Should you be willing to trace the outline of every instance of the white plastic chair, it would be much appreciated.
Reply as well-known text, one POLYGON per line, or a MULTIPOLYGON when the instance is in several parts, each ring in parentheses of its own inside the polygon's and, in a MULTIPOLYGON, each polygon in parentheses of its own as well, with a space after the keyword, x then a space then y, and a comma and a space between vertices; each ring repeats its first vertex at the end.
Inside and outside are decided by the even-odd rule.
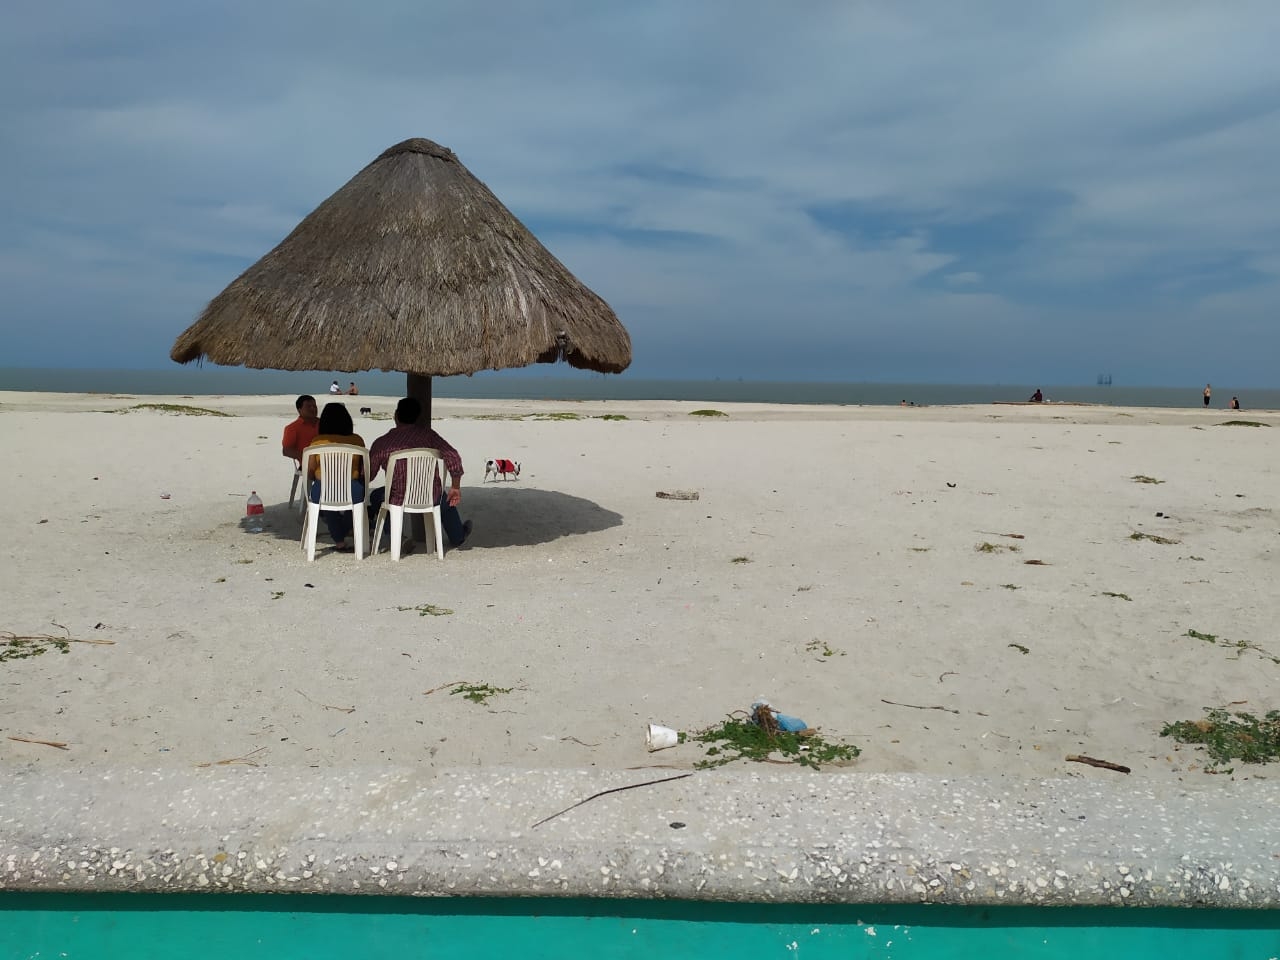
POLYGON ((319 458, 320 495, 318 504, 310 501, 310 483, 304 478, 304 500, 306 511, 302 532, 302 547, 307 553, 308 561, 314 561, 318 528, 321 510, 352 513, 355 554, 357 560, 363 559, 368 538, 368 523, 367 510, 368 486, 366 481, 363 499, 353 502, 351 488, 353 460, 361 456, 366 474, 370 455, 365 447, 348 444, 319 444, 303 450, 304 472, 314 456, 319 458))
POLYGON ((303 470, 301 464, 295 463, 295 468, 289 496, 288 504, 291 509, 294 505, 294 501, 300 485, 302 486, 302 495, 298 502, 299 517, 301 518, 305 512, 308 491, 307 484, 303 483, 303 470))
POLYGON ((437 478, 443 491, 447 471, 439 450, 431 448, 415 448, 396 452, 389 457, 385 472, 387 497, 381 505, 375 524, 371 553, 376 554, 379 548, 385 519, 390 515, 390 535, 392 560, 400 560, 404 514, 432 514, 437 557, 442 560, 444 556, 440 506, 434 495, 437 478), (405 465, 405 484, 402 504, 390 504, 390 494, 397 467, 402 461, 405 465))

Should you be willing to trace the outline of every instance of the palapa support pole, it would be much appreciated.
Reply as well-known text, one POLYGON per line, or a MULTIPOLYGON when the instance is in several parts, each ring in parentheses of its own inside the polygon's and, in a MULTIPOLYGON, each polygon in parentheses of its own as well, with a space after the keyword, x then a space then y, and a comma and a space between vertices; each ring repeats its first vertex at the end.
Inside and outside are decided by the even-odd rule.
MULTIPOLYGON (((428 375, 416 374, 411 372, 407 374, 406 396, 418 399, 422 410, 418 423, 427 427, 431 427, 432 413, 432 378, 428 375)), ((425 514, 411 514, 410 517, 413 542, 426 544, 425 514)))

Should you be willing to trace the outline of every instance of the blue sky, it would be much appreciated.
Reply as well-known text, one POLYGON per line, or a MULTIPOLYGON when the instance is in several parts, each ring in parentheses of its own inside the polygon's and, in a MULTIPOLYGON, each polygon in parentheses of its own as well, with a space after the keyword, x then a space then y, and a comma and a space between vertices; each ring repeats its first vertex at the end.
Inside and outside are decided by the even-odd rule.
POLYGON ((379 2, 228 0, 201 6, 144 0, 22 0, 5 8, 0 49, 0 366, 166 367, 170 344, 212 297, 388 145, 419 135, 446 145, 586 283, 611 303, 633 336, 633 377, 1088 383, 1101 371, 1126 384, 1280 384, 1280 238, 1275 167, 1280 156, 1280 5, 1273 2, 804 2, 379 2))

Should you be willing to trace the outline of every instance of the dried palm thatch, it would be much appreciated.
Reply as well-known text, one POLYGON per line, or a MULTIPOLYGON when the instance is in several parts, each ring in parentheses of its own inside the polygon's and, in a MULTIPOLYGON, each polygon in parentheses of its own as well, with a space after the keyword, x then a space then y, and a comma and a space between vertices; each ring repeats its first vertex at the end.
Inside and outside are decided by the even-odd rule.
POLYGON ((563 360, 577 368, 620 373, 631 361, 630 337, 606 302, 576 279, 448 149, 425 139, 410 139, 389 148, 313 211, 285 239, 230 284, 176 340, 170 355, 179 364, 207 358, 217 364, 289 370, 398 371, 425 376, 444 376, 563 360))

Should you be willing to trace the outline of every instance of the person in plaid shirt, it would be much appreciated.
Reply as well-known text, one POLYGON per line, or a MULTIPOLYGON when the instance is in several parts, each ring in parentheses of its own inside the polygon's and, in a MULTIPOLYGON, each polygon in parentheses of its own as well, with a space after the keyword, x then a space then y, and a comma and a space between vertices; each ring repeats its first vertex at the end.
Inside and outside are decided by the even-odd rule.
MULTIPOLYGON (((444 533, 453 547, 462 546, 472 529, 471 520, 463 521, 458 510, 461 498, 460 481, 463 471, 462 460, 456 449, 432 429, 417 423, 421 413, 421 405, 417 399, 408 397, 399 400, 395 413, 395 425, 388 433, 374 441, 370 451, 369 481, 385 469, 391 455, 402 450, 427 447, 439 450, 451 477, 451 485, 446 494, 437 478, 434 494, 441 505, 441 522, 444 533)), ((371 491, 369 499, 370 517, 375 517, 388 493, 392 504, 403 502, 405 478, 402 464, 394 477, 387 477, 385 487, 371 491)))

